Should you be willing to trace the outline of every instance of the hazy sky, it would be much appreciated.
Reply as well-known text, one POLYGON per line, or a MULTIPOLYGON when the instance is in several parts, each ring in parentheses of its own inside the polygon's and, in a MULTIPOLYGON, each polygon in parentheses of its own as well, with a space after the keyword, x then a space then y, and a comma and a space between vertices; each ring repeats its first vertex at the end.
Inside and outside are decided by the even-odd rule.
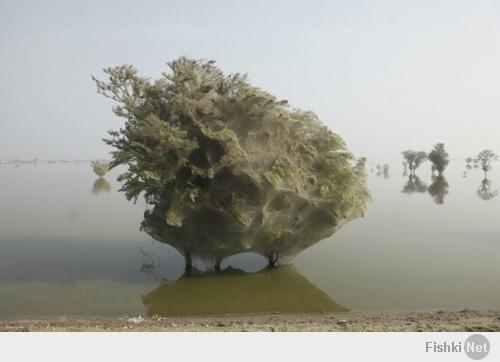
POLYGON ((136 65, 143 74, 154 77, 166 69, 166 62, 182 55, 216 60, 225 72, 247 72, 253 83, 298 107, 315 111, 334 132, 341 135, 355 154, 371 157, 398 158, 401 151, 408 148, 428 150, 435 142, 444 141, 453 157, 463 157, 488 147, 500 154, 500 1, 438 1, 334 1, 89 1, 0 1, 0 159, 21 158, 104 158, 109 150, 101 140, 109 129, 119 128, 124 121, 112 115, 109 101, 97 94, 91 75, 102 76, 101 69, 106 66, 128 63, 136 65))

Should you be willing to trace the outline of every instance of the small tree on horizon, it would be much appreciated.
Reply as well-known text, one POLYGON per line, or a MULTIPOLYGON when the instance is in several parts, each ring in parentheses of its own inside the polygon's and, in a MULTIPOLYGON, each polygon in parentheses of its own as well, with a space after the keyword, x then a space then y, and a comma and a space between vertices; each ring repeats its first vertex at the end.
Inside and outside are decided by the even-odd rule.
POLYGON ((472 157, 467 157, 465 160, 466 164, 465 167, 467 170, 471 170, 472 169, 472 165, 473 159, 472 157))
POLYGON ((432 172, 437 171, 440 176, 449 163, 449 155, 446 151, 445 147, 443 143, 437 143, 434 147, 432 151, 429 153, 428 158, 432 163, 432 172))
POLYGON ((407 150, 403 152, 402 153, 402 154, 407 164, 411 174, 414 174, 415 170, 427 159, 427 155, 426 153, 422 151, 407 150))
POLYGON ((356 163, 356 167, 357 169, 365 171, 366 167, 367 158, 365 157, 361 157, 357 159, 356 163))
POLYGON ((491 165, 492 162, 498 160, 498 156, 492 151, 487 149, 482 151, 478 154, 474 160, 474 163, 476 163, 480 165, 482 170, 484 171, 486 177, 487 172, 491 170, 492 166, 491 165))
POLYGON ((101 177, 105 175, 109 170, 110 169, 110 165, 108 161, 104 160, 96 160, 91 162, 91 166, 96 174, 101 177))
POLYGON ((384 164, 383 167, 383 174, 384 178, 389 178, 389 166, 388 164, 384 164))

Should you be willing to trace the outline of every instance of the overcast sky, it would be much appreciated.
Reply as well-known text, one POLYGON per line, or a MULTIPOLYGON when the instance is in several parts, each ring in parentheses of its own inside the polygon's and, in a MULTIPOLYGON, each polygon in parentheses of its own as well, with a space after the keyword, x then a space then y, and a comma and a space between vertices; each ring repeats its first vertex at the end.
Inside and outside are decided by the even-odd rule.
POLYGON ((101 68, 131 62, 146 76, 155 77, 166 69, 166 62, 182 55, 215 60, 226 73, 247 72, 253 83, 298 107, 314 111, 335 132, 342 136, 355 155, 382 158, 398 158, 401 151, 408 148, 429 150, 435 142, 445 142, 452 157, 464 157, 489 147, 500 154, 500 1, 438 1, 335 1, 215 1, 14 1, 0 0, 0 159, 23 158, 105 158, 109 150, 101 140, 109 129, 119 128, 124 121, 112 115, 110 101, 97 94, 91 75, 102 76, 101 68))

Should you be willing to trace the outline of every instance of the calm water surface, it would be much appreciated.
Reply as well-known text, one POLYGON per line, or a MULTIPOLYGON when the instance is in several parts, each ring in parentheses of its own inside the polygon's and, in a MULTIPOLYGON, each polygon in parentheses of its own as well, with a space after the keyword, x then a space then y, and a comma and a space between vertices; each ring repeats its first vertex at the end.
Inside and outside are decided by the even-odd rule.
POLYGON ((69 315, 85 316, 214 314, 274 311, 303 312, 354 310, 410 310, 417 309, 500 308, 500 197, 493 192, 500 188, 500 173, 495 168, 487 175, 490 182, 484 183, 482 171, 472 170, 463 178, 464 161, 455 161, 445 172, 445 180, 438 180, 428 189, 432 182, 428 163, 416 172, 420 180, 402 176, 403 169, 399 162, 390 163, 389 177, 377 174, 376 163, 368 161, 369 185, 373 198, 364 217, 348 224, 338 233, 299 254, 290 266, 276 270, 264 270, 265 259, 249 254, 233 256, 222 263, 223 272, 199 276, 210 266, 199 260, 194 263, 197 270, 189 277, 184 275, 184 260, 173 248, 153 240, 138 229, 147 205, 140 201, 134 205, 118 192, 117 171, 110 172, 104 179, 97 178, 87 163, 72 164, 0 165, 0 316, 69 315), (483 198, 477 197, 480 186, 483 198))

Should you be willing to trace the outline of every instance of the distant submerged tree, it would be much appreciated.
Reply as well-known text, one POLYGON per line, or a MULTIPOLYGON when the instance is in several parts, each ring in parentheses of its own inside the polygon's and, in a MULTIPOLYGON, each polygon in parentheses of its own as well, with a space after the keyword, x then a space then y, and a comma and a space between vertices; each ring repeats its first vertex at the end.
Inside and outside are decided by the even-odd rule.
POLYGON ((94 171, 97 175, 101 177, 105 175, 109 170, 110 166, 109 162, 105 160, 96 160, 91 162, 91 165, 94 171))
POLYGON ((432 164, 432 172, 437 171, 440 176, 449 163, 449 156, 447 152, 443 143, 439 143, 434 146, 432 151, 428 154, 428 158, 432 164))
POLYGON ((405 162, 401 163, 403 164, 403 169, 404 167, 403 174, 402 176, 407 176, 408 172, 408 164, 405 162))
POLYGON ((427 159, 427 155, 425 152, 421 151, 408 150, 403 152, 402 153, 402 154, 407 164, 411 174, 414 174, 415 170, 427 159))
POLYGON ((357 159, 356 164, 356 168, 363 171, 364 172, 366 168, 367 157, 361 157, 357 159))
POLYGON ((475 158, 473 161, 473 168, 476 169, 479 167, 478 162, 477 158, 476 160, 475 158))
POLYGON ((383 167, 383 174, 384 178, 389 178, 389 166, 388 164, 384 164, 383 167))
POLYGON ((487 172, 491 170, 492 166, 491 165, 492 162, 498 160, 498 156, 493 152, 490 150, 483 150, 477 155, 475 159, 474 158, 475 163, 479 164, 481 168, 484 172, 486 177, 487 172))
POLYGON ((436 204, 444 204, 444 198, 448 193, 449 185, 444 175, 441 174, 437 175, 432 175, 432 182, 428 188, 428 192, 433 199, 436 204))

